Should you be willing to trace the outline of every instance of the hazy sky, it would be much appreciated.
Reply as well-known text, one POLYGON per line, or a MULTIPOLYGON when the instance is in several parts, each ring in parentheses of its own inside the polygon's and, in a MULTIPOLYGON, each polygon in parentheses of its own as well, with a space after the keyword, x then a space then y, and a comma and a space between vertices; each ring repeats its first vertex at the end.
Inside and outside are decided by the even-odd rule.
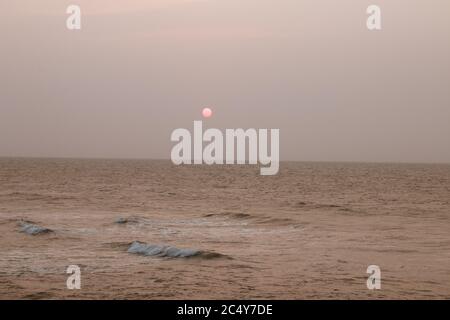
POLYGON ((450 162, 450 0, 307 0, 125 0, 121 1, 103 0, 0 0, 0 156, 128 157, 168 158, 173 144, 169 137, 173 129, 183 127, 192 130, 193 120, 201 120, 201 108, 208 106, 214 110, 213 118, 204 121, 204 126, 219 128, 280 128, 280 152, 282 160, 444 162, 450 162), (379 4, 382 10, 382 31, 369 32, 366 27, 366 8, 371 4, 379 4), (66 30, 66 7, 76 3, 82 8, 82 31, 66 30))

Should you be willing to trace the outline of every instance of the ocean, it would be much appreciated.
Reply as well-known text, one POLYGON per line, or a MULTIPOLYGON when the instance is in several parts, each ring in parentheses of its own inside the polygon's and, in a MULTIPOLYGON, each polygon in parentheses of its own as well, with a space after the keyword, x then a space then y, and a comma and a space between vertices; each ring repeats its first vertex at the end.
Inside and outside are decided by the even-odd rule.
POLYGON ((274 176, 260 176, 258 167, 253 165, 199 166, 176 166, 166 160, 117 160, 0 158, 0 299, 335 299, 427 299, 450 298, 450 165, 287 162, 281 162, 279 174, 274 176), (80 266, 81 274, 81 290, 69 290, 66 286, 68 265, 80 266), (366 269, 371 265, 379 266, 381 273, 381 290, 369 290, 366 283, 369 276, 366 269), (29 226, 38 226, 50 231, 34 234, 27 232, 29 226))

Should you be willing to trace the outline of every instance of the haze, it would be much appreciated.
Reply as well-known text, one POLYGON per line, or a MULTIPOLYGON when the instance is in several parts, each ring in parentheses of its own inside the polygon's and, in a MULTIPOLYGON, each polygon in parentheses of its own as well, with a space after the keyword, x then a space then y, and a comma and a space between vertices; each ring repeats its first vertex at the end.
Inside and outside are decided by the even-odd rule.
POLYGON ((171 148, 170 133, 177 128, 192 128, 193 120, 200 120, 203 107, 210 107, 214 114, 203 126, 219 128, 280 128, 280 160, 338 161, 450 162, 450 2, 446 0, 351 1, 317 0, 196 0, 116 1, 106 0, 48 1, 3 0, 0 5, 0 156, 150 158, 169 158, 171 148), (366 7, 375 3, 382 8, 382 31, 369 31, 366 27, 366 7), (82 8, 82 31, 66 30, 66 7, 76 3, 82 8))

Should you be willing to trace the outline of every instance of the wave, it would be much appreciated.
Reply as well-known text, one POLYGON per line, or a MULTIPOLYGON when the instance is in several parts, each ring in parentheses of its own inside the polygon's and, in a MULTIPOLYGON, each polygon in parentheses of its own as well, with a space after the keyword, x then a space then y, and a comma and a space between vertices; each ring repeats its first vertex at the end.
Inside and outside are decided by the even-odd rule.
POLYGON ((204 217, 209 218, 224 218, 238 220, 247 220, 251 221, 256 224, 278 225, 282 226, 287 225, 291 225, 296 226, 296 221, 290 218, 272 217, 264 215, 255 215, 239 212, 223 212, 221 213, 212 213, 204 215, 204 217))
POLYGON ((338 204, 322 203, 316 203, 310 202, 310 203, 303 201, 298 201, 293 203, 287 202, 286 204, 287 206, 295 209, 314 210, 320 209, 327 210, 332 210, 338 213, 351 215, 357 214, 361 214, 363 213, 358 210, 350 207, 338 204))
POLYGON ((166 257, 175 258, 180 258, 201 257, 209 259, 211 258, 215 258, 226 257, 223 255, 218 253, 212 252, 203 251, 194 249, 182 249, 175 247, 167 245, 155 245, 143 243, 138 241, 134 241, 130 246, 126 252, 149 256, 166 257))
POLYGON ((29 222, 24 221, 19 224, 21 228, 20 231, 27 234, 31 235, 35 235, 52 233, 54 231, 52 230, 29 222))
POLYGON ((116 225, 117 224, 121 224, 138 223, 139 221, 139 219, 135 217, 130 217, 126 218, 122 217, 120 217, 115 220, 116 225))
POLYGON ((289 226, 296 227, 296 228, 300 226, 295 220, 288 218, 279 218, 275 217, 273 218, 263 217, 265 218, 261 218, 256 221, 259 224, 265 225, 284 226, 289 226))
POLYGON ((244 213, 240 212, 224 212, 222 213, 212 213, 204 215, 204 217, 226 217, 236 219, 249 219, 253 217, 249 214, 244 213))
POLYGON ((0 197, 16 199, 19 199, 29 201, 60 201, 77 200, 77 197, 69 195, 61 194, 56 194, 29 192, 19 192, 15 191, 17 192, 2 193, 1 192, 0 197))

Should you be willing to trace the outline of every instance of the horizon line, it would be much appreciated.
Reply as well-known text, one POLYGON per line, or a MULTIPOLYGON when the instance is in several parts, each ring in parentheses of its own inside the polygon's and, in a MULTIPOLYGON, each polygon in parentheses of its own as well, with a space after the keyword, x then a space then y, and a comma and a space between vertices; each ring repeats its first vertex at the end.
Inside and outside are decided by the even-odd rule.
MULTIPOLYGON (((73 160, 117 160, 146 161, 171 161, 171 158, 162 158, 154 157, 156 158, 142 157, 115 157, 75 156, 0 156, 0 159, 36 159, 73 160)), ((364 160, 280 160, 279 163, 293 162, 306 163, 339 163, 372 164, 406 164, 441 165, 450 165, 450 162, 437 161, 435 162, 406 161, 392 161, 386 160, 380 161, 374 160, 370 161, 364 160)), ((216 165, 238 165, 236 164, 213 164, 216 165)))

